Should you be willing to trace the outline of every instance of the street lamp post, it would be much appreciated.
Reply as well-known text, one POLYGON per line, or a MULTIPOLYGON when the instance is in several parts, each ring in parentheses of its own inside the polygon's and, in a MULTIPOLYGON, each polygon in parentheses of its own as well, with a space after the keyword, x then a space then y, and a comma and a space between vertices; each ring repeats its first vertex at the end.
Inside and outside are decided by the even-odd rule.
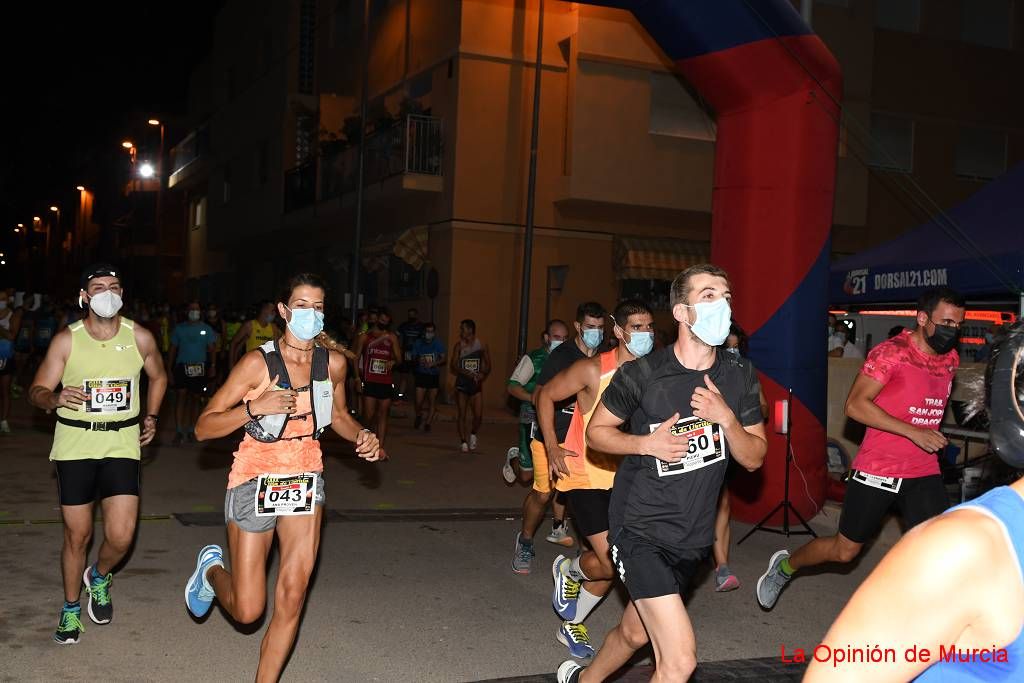
POLYGON ((161 278, 163 255, 162 237, 163 229, 163 221, 162 202, 165 176, 164 172, 165 166, 164 157, 165 125, 159 120, 152 118, 147 121, 149 125, 159 127, 160 143, 157 166, 158 187, 155 224, 156 236, 156 265, 155 270, 157 293, 159 295, 162 284, 161 278))

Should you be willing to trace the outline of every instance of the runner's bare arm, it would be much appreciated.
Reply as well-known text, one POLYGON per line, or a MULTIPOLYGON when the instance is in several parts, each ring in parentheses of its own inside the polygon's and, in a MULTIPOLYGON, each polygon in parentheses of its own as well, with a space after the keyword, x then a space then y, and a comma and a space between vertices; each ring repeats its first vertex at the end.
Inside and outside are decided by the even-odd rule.
POLYGON ((1002 646, 1014 638, 1019 627, 1019 616, 1009 636, 1001 643, 992 639, 978 623, 993 611, 993 601, 1018 605, 1022 598, 1016 559, 1011 560, 999 526, 983 514, 967 510, 961 510, 931 520, 908 532, 889 552, 854 594, 822 640, 823 644, 837 651, 852 647, 893 648, 895 662, 838 663, 831 657, 819 663, 812 660, 803 681, 813 683, 869 680, 876 682, 910 680, 939 658, 940 647, 951 648, 965 633, 965 628, 971 625, 976 647, 1002 646), (907 651, 912 648, 929 650, 929 662, 908 660, 907 651), (1008 596, 1000 586, 1017 586, 1008 596), (993 561, 1005 557, 1005 562, 993 561))
POLYGON ((154 337, 150 331, 140 325, 135 325, 133 332, 137 347, 143 359, 143 369, 149 379, 145 411, 140 432, 140 444, 144 446, 150 443, 155 436, 157 423, 155 418, 149 416, 159 414, 163 399, 166 391, 168 380, 161 356, 154 337))
POLYGON ((28 394, 28 398, 31 404, 46 411, 51 411, 59 407, 78 409, 88 396, 81 387, 64 387, 61 392, 55 392, 56 387, 60 384, 71 349, 71 331, 66 328, 55 335, 45 356, 37 371, 28 394))
MULTIPOLYGON (((242 401, 245 395, 260 385, 267 373, 267 367, 262 355, 257 349, 244 355, 232 370, 225 382, 208 402, 197 422, 195 432, 199 441, 226 436, 248 423, 250 418, 242 401)), ((249 403, 253 416, 272 414, 291 414, 295 412, 295 390, 274 390, 274 386, 279 378, 275 377, 261 396, 249 403)))
POLYGON ((361 381, 360 369, 358 360, 361 356, 366 342, 366 333, 357 335, 353 351, 353 362, 348 366, 351 368, 353 377, 357 382, 361 381))
POLYGON ((618 428, 626 421, 612 413, 603 402, 598 404, 586 430, 587 445, 608 454, 629 455, 649 455, 670 463, 678 462, 686 455, 690 440, 684 436, 672 435, 671 430, 680 417, 678 412, 663 421, 659 427, 649 434, 643 435, 634 435, 623 432, 618 428))
POLYGON ((389 333, 394 351, 391 363, 393 366, 396 362, 400 362, 404 357, 400 341, 397 335, 393 333, 389 333), (394 359, 400 359, 397 361, 394 359))
POLYGON ((340 436, 348 441, 355 443, 357 456, 369 461, 375 461, 381 459, 380 445, 376 435, 364 429, 352 416, 348 409, 345 392, 345 381, 347 360, 342 354, 332 351, 329 357, 329 371, 333 386, 333 407, 331 428, 340 436))
POLYGON ((246 321, 239 329, 232 341, 229 356, 232 367, 236 364, 241 355, 240 351, 244 346, 252 332, 252 326, 251 321, 246 321))
POLYGON ((548 458, 549 471, 553 479, 563 475, 569 476, 570 472, 564 461, 566 457, 577 457, 582 454, 563 448, 558 442, 555 426, 555 402, 577 396, 576 410, 586 411, 593 402, 592 396, 585 409, 579 402, 579 394, 586 391, 592 382, 597 379, 599 371, 591 359, 582 359, 557 374, 535 392, 534 399, 543 440, 548 458))
POLYGON ((845 415, 866 426, 907 438, 927 452, 934 452, 945 446, 948 441, 939 431, 925 429, 911 425, 889 414, 873 402, 884 386, 882 383, 864 374, 858 374, 848 396, 845 406, 845 415))
POLYGON ((527 392, 523 386, 517 383, 509 383, 507 386, 507 393, 511 396, 519 400, 526 402, 533 402, 533 396, 528 392, 527 392))
POLYGON ((457 360, 459 357, 460 342, 456 341, 453 347, 450 359, 449 371, 456 375, 461 375, 465 374, 457 360))

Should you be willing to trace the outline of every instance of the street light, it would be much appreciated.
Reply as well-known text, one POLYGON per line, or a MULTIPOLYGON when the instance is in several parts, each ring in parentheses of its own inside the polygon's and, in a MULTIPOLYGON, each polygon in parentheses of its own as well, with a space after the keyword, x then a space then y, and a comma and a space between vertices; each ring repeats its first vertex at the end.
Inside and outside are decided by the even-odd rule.
POLYGON ((13 229, 15 233, 19 233, 20 232, 20 228, 17 227, 13 229))
POLYGON ((134 145, 131 141, 126 140, 121 143, 122 147, 126 149, 131 149, 135 146, 134 145))
POLYGON ((80 185, 78 185, 77 187, 76 185, 76 190, 80 192, 84 192, 86 188, 84 186, 80 185))
POLYGON ((23 223, 18 223, 17 226, 18 228, 22 228, 24 227, 23 223))
POLYGON ((38 216, 33 216, 33 221, 36 222, 40 222, 41 220, 42 219, 38 216))
POLYGON ((52 212, 60 213, 60 211, 58 207, 54 205, 50 205, 49 210, 52 212))
POLYGON ((162 124, 159 120, 154 118, 150 118, 147 122, 150 125, 155 126, 159 126, 162 124))
POLYGON ((143 178, 151 178, 154 176, 155 172, 153 165, 148 162, 143 162, 140 166, 139 171, 139 175, 143 178))

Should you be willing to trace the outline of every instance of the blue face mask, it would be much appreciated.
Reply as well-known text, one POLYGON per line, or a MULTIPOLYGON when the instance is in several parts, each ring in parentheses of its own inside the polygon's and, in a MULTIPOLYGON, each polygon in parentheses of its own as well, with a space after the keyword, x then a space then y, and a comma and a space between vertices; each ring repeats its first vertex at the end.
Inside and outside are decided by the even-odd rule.
POLYGON ((551 340, 549 344, 549 353, 553 351, 565 341, 563 340, 551 340))
POLYGON ((592 350, 597 349, 601 344, 603 340, 603 329, 584 329, 581 335, 585 346, 592 350))
POLYGON ((641 332, 635 331, 630 334, 630 339, 626 344, 627 349, 634 357, 639 358, 644 356, 651 352, 654 346, 654 332, 641 332))
POLYGON ((711 347, 720 346, 728 336, 731 324, 731 308, 728 300, 723 297, 713 302, 702 302, 692 306, 683 304, 685 307, 696 309, 696 321, 690 326, 693 333, 703 342, 711 347))
POLYGON ((313 339, 322 332, 324 325, 324 316, 323 312, 311 308, 289 309, 292 313, 291 320, 287 322, 288 327, 297 338, 303 341, 309 341, 313 339))

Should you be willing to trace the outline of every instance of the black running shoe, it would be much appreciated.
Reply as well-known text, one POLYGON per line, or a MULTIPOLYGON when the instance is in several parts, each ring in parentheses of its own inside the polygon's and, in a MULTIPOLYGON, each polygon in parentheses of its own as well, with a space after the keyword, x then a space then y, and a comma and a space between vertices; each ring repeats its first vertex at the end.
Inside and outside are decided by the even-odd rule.
POLYGON ((54 641, 60 644, 74 644, 78 642, 80 637, 80 633, 85 630, 83 625, 80 620, 81 608, 77 607, 72 609, 65 609, 61 610, 59 625, 53 637, 54 641))
POLYGON ((422 423, 422 416, 418 415, 417 415, 414 422, 414 429, 419 429, 422 423))
POLYGON ((92 621, 98 624, 107 624, 112 620, 113 607, 109 592, 112 580, 112 573, 94 580, 91 576, 92 567, 87 567, 83 576, 83 581, 89 595, 87 610, 92 621))

